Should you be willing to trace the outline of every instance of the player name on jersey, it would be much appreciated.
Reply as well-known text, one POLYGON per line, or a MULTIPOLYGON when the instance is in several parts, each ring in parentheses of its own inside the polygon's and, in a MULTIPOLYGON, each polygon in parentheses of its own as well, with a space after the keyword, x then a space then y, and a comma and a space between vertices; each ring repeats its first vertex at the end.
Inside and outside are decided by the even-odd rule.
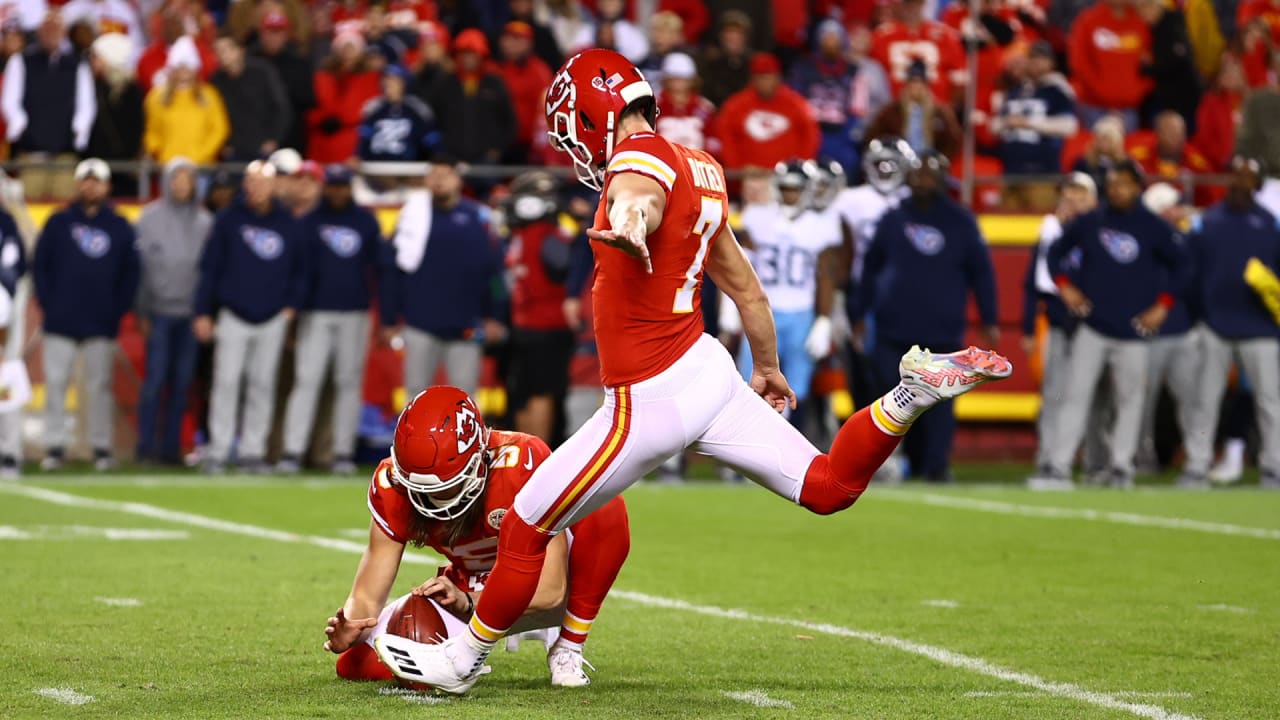
POLYGON ((722 173, 719 168, 712 164, 695 158, 687 158, 693 181, 695 186, 704 189, 717 192, 726 192, 726 185, 722 173))

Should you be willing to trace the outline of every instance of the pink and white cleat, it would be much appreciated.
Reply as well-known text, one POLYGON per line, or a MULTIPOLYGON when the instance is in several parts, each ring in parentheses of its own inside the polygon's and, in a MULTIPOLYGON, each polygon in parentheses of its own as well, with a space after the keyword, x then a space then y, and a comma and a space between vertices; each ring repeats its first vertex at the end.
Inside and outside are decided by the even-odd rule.
POLYGON ((1010 376, 1013 370, 1012 363, 1006 358, 993 351, 980 349, 972 346, 964 350, 946 354, 936 354, 914 345, 900 361, 900 374, 903 384, 938 401, 954 398, 986 382, 1004 379, 1010 376))

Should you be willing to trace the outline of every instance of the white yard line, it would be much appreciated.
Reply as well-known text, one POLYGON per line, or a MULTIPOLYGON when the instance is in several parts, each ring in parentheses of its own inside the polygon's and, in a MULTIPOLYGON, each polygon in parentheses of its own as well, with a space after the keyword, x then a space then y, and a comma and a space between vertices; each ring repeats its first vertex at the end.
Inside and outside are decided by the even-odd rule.
MULTIPOLYGON (((1114 695, 1091 690, 1075 684, 1050 681, 1035 675, 1002 667, 980 658, 894 636, 790 618, 754 614, 741 610, 693 604, 682 600, 614 589, 611 596, 647 606, 689 612, 713 617, 764 624, 783 625, 817 633, 859 640, 923 657, 935 662, 1026 687, 1052 695, 1104 708, 1118 710, 1151 720, 1201 720, 1195 716, 1177 713, 1156 705, 1125 702, 1114 695)), ((129 513, 180 524, 288 543, 303 543, 345 552, 363 553, 364 545, 360 543, 303 535, 156 507, 140 503, 100 500, 24 485, 0 485, 0 492, 6 492, 59 505, 129 513)), ((438 559, 406 552, 405 561, 437 565, 438 559)))
POLYGON ((1250 608, 1218 603, 1220 604, 1210 604, 1196 606, 1201 610, 1217 612, 1224 612, 1236 614, 1252 614, 1256 611, 1250 608))
POLYGON ((96 699, 91 695, 83 694, 69 688, 42 688, 34 690, 34 693, 48 699, 61 703, 69 705, 84 705, 96 699))
POLYGON ((138 607, 143 604, 139 599, 133 598, 112 598, 99 596, 94 598, 98 602, 109 606, 118 607, 138 607))
POLYGON ((171 530, 136 528, 116 528, 76 525, 38 525, 22 526, 0 525, 0 540, 49 541, 69 540, 102 539, 110 541, 169 541, 189 539, 190 533, 184 530, 171 530))
MULTIPOLYGON (((1172 691, 1157 691, 1153 692, 1139 691, 1115 691, 1106 694, 1119 698, 1166 698, 1189 699, 1194 698, 1193 693, 1172 691)), ((965 693, 963 697, 976 698, 992 698, 1009 697, 1013 698, 1052 697, 1048 693, 1037 691, 970 691, 965 693)))
POLYGON ((408 703, 422 705, 440 705, 452 702, 450 698, 430 694, 401 687, 385 687, 378 690, 378 694, 385 696, 396 696, 408 703))
POLYGON ((794 709, 794 704, 789 701, 772 698, 762 691, 758 690, 748 691, 721 691, 722 696, 760 708, 767 708, 794 709))
POLYGON ((938 608, 951 609, 955 609, 960 607, 960 603, 956 601, 947 599, 929 599, 921 601, 921 604, 925 606, 938 608))
POLYGON ((1008 515, 1060 519, 1074 519, 1146 527, 1191 531, 1268 540, 1280 540, 1280 529, 1261 528, 1183 518, 1158 516, 1083 508, 1068 508, 1019 504, 1007 502, 929 493, 919 493, 907 491, 876 493, 875 498, 949 508, 1008 515))

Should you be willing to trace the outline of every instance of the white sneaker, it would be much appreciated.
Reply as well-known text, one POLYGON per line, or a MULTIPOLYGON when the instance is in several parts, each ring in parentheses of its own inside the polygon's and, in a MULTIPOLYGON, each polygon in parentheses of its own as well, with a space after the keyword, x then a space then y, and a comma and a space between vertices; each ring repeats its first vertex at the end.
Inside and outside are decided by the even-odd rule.
POLYGON ((63 459, 61 456, 51 455, 47 455, 40 461, 40 469, 43 471, 55 471, 60 470, 63 466, 63 459))
POLYGON ((425 644, 387 633, 375 637, 374 646, 378 657, 397 677, 429 686, 446 693, 458 695, 465 694, 476 683, 480 676, 489 673, 492 669, 487 665, 483 665, 470 675, 461 676, 455 667, 453 656, 456 652, 456 645, 464 641, 453 637, 440 644, 425 644))
POLYGON ((1233 438, 1226 441, 1221 460, 1208 472, 1208 477, 1211 482, 1222 484, 1229 484, 1239 482, 1243 476, 1244 465, 1245 441, 1237 438, 1233 438))
POLYGON ((900 361, 900 374, 903 384, 918 390, 938 401, 950 399, 959 396, 985 382, 1007 378, 1012 374, 1013 366, 1008 359, 991 350, 982 350, 972 346, 962 351, 936 355, 927 350, 914 345, 900 361))
POLYGON ((552 647, 547 657, 551 678, 551 684, 555 687, 583 687, 590 684, 590 679, 583 669, 584 663, 594 671, 595 667, 585 660, 581 651, 568 648, 558 644, 552 647))

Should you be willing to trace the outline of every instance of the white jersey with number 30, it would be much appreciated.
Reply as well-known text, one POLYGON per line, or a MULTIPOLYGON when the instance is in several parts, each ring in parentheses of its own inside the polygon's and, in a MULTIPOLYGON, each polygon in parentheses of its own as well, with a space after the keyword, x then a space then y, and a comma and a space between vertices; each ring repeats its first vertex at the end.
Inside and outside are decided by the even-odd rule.
POLYGON ((751 257, 753 266, 768 296, 772 309, 781 312, 798 312, 812 309, 815 301, 817 258, 823 249, 841 244, 840 226, 830 214, 804 210, 798 216, 790 217, 794 209, 775 204, 747 206, 741 213, 741 224, 748 234, 752 245, 751 257))

